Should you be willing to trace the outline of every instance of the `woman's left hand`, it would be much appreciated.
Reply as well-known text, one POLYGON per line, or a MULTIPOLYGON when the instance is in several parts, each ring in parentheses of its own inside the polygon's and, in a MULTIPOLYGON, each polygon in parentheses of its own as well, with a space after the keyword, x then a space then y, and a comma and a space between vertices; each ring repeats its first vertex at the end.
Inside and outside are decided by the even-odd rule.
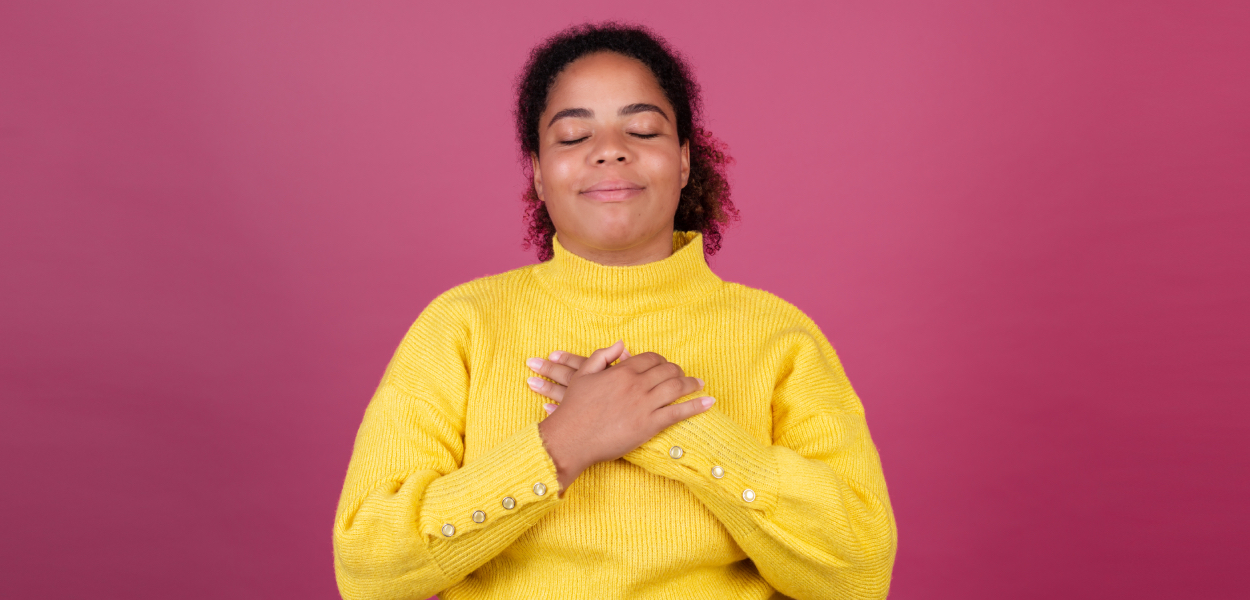
MULTIPOLYGON (((527 381, 533 390, 555 401, 555 403, 544 403, 544 409, 551 415, 558 407, 558 402, 562 401, 565 392, 571 375, 579 369, 586 357, 558 350, 551 353, 547 360, 532 358, 527 360, 527 364, 532 370, 555 381, 546 381, 541 377, 530 377, 527 381)), ((631 356, 628 350, 624 350, 617 363, 623 361, 631 356)))

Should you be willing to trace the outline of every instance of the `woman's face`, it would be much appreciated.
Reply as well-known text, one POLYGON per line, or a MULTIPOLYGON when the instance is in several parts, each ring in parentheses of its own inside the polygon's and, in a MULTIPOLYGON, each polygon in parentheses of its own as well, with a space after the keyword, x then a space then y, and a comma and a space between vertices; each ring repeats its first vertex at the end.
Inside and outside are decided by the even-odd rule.
POLYGON ((535 190, 544 202, 565 247, 604 252, 627 250, 643 244, 670 244, 676 207, 689 175, 689 146, 678 141, 674 111, 651 71, 640 61, 613 52, 598 52, 571 62, 555 80, 539 123, 539 155, 532 156, 535 190))

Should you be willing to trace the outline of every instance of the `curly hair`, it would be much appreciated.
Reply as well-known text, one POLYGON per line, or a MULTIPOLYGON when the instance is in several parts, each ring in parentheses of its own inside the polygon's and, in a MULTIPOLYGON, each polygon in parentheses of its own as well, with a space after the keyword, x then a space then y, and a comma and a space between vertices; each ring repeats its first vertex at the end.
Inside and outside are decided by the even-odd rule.
POLYGON ((690 170, 687 185, 683 188, 674 218, 674 230, 703 232, 705 255, 715 254, 720 248, 723 228, 740 217, 731 200, 726 168, 732 161, 726 146, 703 127, 700 89, 684 59, 661 38, 643 26, 610 22, 577 25, 555 34, 533 49, 516 83, 517 100, 514 115, 523 169, 530 184, 523 197, 529 232, 522 248, 536 247, 539 261, 552 258, 555 228, 545 204, 535 192, 530 155, 539 153, 539 124, 541 115, 547 108, 548 94, 558 75, 573 61, 592 53, 610 51, 639 60, 649 68, 674 109, 679 143, 689 142, 690 170))

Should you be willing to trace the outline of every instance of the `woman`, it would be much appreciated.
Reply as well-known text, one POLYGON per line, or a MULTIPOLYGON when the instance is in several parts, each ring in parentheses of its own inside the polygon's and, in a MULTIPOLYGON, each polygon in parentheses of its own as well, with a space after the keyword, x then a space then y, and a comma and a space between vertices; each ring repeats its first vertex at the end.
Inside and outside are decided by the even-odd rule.
POLYGON ((699 95, 688 68, 661 40, 639 27, 579 26, 553 37, 533 52, 518 86, 517 133, 532 167, 531 236, 544 262, 464 283, 431 300, 404 337, 366 411, 348 470, 334 526, 335 572, 344 598, 613 598, 885 598, 898 537, 880 464, 859 402, 826 338, 805 314, 772 294, 721 280, 708 268, 703 254, 719 247, 720 227, 734 214, 721 168, 727 159, 699 125, 699 95))

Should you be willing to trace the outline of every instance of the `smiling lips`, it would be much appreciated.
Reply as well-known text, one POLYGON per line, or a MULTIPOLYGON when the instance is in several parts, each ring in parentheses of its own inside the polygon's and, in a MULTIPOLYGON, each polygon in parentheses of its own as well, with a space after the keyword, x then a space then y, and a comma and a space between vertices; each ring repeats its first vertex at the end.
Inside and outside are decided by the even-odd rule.
POLYGON ((641 193, 643 186, 622 180, 606 180, 580 192, 584 195, 596 200, 604 202, 613 202, 626 200, 641 193))

